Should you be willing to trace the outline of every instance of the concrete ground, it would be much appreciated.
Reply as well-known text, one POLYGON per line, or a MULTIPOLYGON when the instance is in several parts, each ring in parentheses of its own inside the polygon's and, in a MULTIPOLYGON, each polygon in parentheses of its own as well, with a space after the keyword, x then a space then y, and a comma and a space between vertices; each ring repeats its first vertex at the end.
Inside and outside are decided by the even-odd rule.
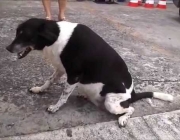
MULTIPOLYGON (((98 4, 90 1, 76 2, 68 2, 67 11, 66 15, 68 20, 74 22, 83 23, 90 27, 106 40, 125 60, 134 79, 135 87, 136 91, 161 91, 174 95, 175 99, 173 103, 169 103, 153 99, 155 107, 151 107, 146 99, 133 104, 136 110, 126 128, 119 128, 117 122, 118 117, 96 108, 95 106, 85 100, 75 97, 76 91, 70 98, 67 104, 63 107, 55 114, 48 114, 45 110, 50 105, 56 103, 60 95, 61 87, 59 83, 54 84, 48 91, 41 95, 37 95, 28 93, 27 89, 35 85, 40 85, 52 74, 52 69, 45 64, 41 56, 40 52, 35 52, 30 54, 25 58, 18 61, 14 61, 14 56, 6 51, 5 48, 12 40, 15 34, 15 30, 18 24, 27 19, 33 17, 39 17, 44 18, 44 12, 41 2, 35 1, 13 1, 1 0, 0 3, 0 95, 0 136, 2 140, 21 139, 26 140, 30 139, 45 140, 68 139, 75 140, 86 139, 91 140, 100 139, 109 140, 114 139, 118 140, 133 139, 149 139, 176 140, 180 138, 180 127, 179 123, 180 107, 180 98, 179 94, 180 88, 180 46, 179 48, 180 41, 178 37, 180 36, 180 20, 178 14, 178 10, 173 4, 169 4, 167 10, 151 9, 144 9, 143 7, 133 8, 126 6, 126 4, 98 4), (9 137, 12 136, 19 136, 21 135, 28 135, 20 137, 9 137)), ((57 18, 58 6, 56 2, 53 2, 52 7, 54 18, 57 18)))

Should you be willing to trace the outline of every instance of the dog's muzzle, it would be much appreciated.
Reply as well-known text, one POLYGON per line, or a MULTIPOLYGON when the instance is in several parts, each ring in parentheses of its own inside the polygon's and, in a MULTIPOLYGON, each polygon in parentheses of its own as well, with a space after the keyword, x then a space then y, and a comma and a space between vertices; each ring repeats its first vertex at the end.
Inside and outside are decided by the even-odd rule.
POLYGON ((7 50, 12 53, 17 53, 18 60, 19 59, 21 59, 25 57, 32 49, 32 47, 27 47, 22 49, 21 47, 21 50, 19 46, 14 46, 10 45, 6 47, 7 50))

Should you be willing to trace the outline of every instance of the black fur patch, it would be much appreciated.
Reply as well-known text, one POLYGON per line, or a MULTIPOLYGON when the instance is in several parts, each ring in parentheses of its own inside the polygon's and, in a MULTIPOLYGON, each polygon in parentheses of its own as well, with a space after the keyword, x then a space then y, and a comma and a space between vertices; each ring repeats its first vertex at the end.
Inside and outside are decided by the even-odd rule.
POLYGON ((129 88, 132 84, 132 80, 130 74, 124 61, 123 60, 116 51, 105 42, 102 38, 89 28, 87 26, 79 24, 75 29, 66 46, 62 52, 60 56, 60 57, 65 68, 68 76, 68 82, 72 84, 79 82, 83 84, 95 83, 100 82, 104 84, 106 84, 105 85, 101 93, 102 96, 104 96, 108 93, 112 92, 117 93, 124 93, 126 92, 125 88, 129 88), (78 76, 78 81, 74 79, 77 79, 78 76))
POLYGON ((31 46, 36 50, 41 50, 46 46, 51 46, 57 39, 59 35, 60 31, 58 26, 56 22, 43 19, 42 19, 33 18, 26 21, 19 25, 16 32, 16 36, 13 42, 6 48, 11 52, 12 52, 16 51, 17 49, 15 50, 15 46, 17 46, 18 44, 19 50, 18 51, 20 51, 26 48, 27 47, 31 46))

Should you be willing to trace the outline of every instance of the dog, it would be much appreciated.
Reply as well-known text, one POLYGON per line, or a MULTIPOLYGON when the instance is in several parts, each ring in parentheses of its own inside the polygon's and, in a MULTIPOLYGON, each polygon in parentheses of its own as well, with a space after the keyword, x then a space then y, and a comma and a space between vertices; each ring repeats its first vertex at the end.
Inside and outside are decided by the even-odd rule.
POLYGON ((17 53, 18 59, 22 59, 33 50, 38 50, 43 52, 45 56, 50 62, 54 66, 55 70, 51 77, 45 82, 45 84, 39 87, 34 87, 29 90, 33 93, 39 93, 45 90, 54 82, 61 77, 66 76, 63 87, 63 91, 57 103, 48 107, 47 111, 54 113, 59 110, 60 107, 67 102, 68 98, 77 86, 79 94, 86 97, 97 106, 100 106, 100 103, 103 103, 106 110, 113 114, 118 115, 123 114, 125 115, 120 116, 118 120, 120 126, 125 126, 128 120, 134 112, 134 108, 129 104, 144 98, 155 98, 171 102, 173 101, 173 95, 157 92, 151 92, 135 93, 133 82, 133 80, 125 62, 115 50, 101 37, 88 27, 86 25, 64 21, 59 22, 55 21, 36 18, 32 18, 25 21, 18 26, 16 32, 16 36, 10 45, 5 48, 12 53, 17 53))

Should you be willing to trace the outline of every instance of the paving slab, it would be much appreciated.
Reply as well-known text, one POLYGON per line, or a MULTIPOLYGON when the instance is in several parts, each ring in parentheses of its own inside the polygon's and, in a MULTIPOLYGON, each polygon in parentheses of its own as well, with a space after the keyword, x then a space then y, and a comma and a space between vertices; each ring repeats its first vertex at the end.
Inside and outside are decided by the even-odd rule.
MULTIPOLYGON (((108 5, 85 1, 83 2, 69 2, 67 8, 66 16, 69 21, 81 23, 85 24, 90 27, 106 40, 125 60, 134 78, 135 87, 136 91, 161 91, 169 93, 176 96, 174 103, 169 103, 153 100, 155 107, 151 107, 145 99, 133 104, 136 110, 132 117, 136 117, 180 109, 180 99, 179 95, 180 87, 180 57, 178 53, 180 40, 179 42, 178 36, 180 32, 179 23, 173 18, 178 18, 177 9, 172 5, 168 5, 168 10, 161 11, 157 10, 148 10, 141 8, 131 8, 123 4, 118 4, 108 5), (163 24, 167 35, 163 32, 158 32, 157 28, 163 24), (169 37, 175 41, 168 42, 169 37), (165 41, 161 38, 157 38, 164 35, 165 41), (176 30, 175 36, 173 31, 176 30)), ((44 18, 44 13, 41 1, 12 1, 0 0, 0 29, 0 137, 5 137, 13 135, 18 135, 34 133, 45 131, 82 126, 89 124, 112 121, 117 119, 117 117, 97 108, 86 100, 80 99, 75 96, 77 92, 75 91, 65 106, 55 114, 47 114, 45 110, 48 106, 57 102, 61 92, 61 87, 60 83, 56 83, 42 95, 28 94, 27 89, 35 85, 41 85, 51 75, 53 70, 43 60, 40 52, 35 52, 30 54, 25 58, 17 62, 14 60, 14 56, 5 50, 5 46, 9 44, 14 37, 16 28, 18 24, 25 20, 33 17, 44 18)), ((52 6, 53 18, 57 20, 58 7, 57 3, 53 2, 52 6)), ((137 136, 138 134, 133 134, 137 136)))
POLYGON ((147 116, 143 117, 147 123, 147 124, 152 130, 159 140, 176 140, 180 139, 180 111, 173 111, 175 112, 168 113, 158 114, 151 116, 147 116))
POLYGON ((144 132, 143 135, 134 135, 135 132, 130 130, 133 129, 135 130, 135 126, 137 126, 138 125, 133 125, 133 128, 130 129, 126 128, 122 128, 120 129, 117 124, 118 123, 113 121, 109 122, 100 123, 84 126, 76 127, 68 129, 64 129, 51 132, 48 132, 30 135, 17 137, 10 137, 0 139, 2 140, 57 140, 61 139, 66 140, 98 140, 96 139, 105 140, 136 140, 134 139, 142 140, 140 139, 144 140, 145 136, 146 138, 150 138, 153 140, 154 136, 151 132, 149 128, 147 127, 145 122, 141 121, 143 119, 141 118, 135 118, 130 120, 129 125, 130 123, 134 124, 138 124, 134 121, 138 120, 142 122, 141 123, 138 127, 139 129, 144 130, 142 129, 148 130, 144 132))
POLYGON ((101 140, 176 140, 180 139, 180 121, 179 123, 180 110, 169 112, 159 114, 149 115, 148 116, 131 118, 128 122, 127 126, 122 128, 119 128, 117 122, 115 121, 105 122, 94 124, 83 126, 79 126, 71 128, 63 129, 50 132, 46 132, 35 134, 28 135, 24 136, 10 137, 0 139, 3 140, 61 140, 59 139, 68 140, 101 140))

